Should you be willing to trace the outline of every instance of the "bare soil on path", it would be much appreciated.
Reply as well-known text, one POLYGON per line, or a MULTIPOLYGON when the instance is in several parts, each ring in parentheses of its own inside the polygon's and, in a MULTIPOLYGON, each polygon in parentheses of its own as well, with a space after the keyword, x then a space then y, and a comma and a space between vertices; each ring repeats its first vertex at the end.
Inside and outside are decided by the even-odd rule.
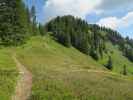
POLYGON ((13 57, 13 61, 14 60, 19 71, 19 75, 20 73, 19 78, 20 79, 18 79, 15 91, 14 95, 12 96, 12 100, 27 100, 31 93, 32 83, 32 74, 27 70, 25 66, 20 63, 17 59, 15 54, 11 57, 13 57))

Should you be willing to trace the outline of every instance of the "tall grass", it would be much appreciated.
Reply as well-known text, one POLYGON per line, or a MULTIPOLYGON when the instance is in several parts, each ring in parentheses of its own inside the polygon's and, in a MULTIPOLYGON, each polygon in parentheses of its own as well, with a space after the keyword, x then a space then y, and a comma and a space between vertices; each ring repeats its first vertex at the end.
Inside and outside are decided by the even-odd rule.
POLYGON ((81 53, 75 49, 73 48, 66 48, 59 44, 55 42, 55 41, 48 37, 33 37, 28 43, 16 49, 17 55, 18 60, 24 65, 32 72, 33 76, 33 82, 32 93, 29 99, 30 100, 133 100, 133 81, 122 76, 118 74, 113 74, 98 72, 100 73, 94 72, 80 71, 81 69, 90 70, 88 69, 102 70, 106 71, 106 69, 102 66, 93 60, 89 57, 81 53), (80 70, 78 71, 72 71, 74 70, 80 70))

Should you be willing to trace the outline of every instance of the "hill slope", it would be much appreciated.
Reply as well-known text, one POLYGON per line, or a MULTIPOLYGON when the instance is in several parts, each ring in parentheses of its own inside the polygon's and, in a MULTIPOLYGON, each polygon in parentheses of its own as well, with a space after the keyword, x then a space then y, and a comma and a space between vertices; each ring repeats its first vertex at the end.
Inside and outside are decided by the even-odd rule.
POLYGON ((124 68, 128 75, 132 75, 133 73, 133 64, 132 59, 133 55, 133 50, 132 46, 133 44, 132 39, 122 37, 119 32, 116 31, 105 27, 101 27, 97 25, 91 25, 79 18, 76 18, 72 16, 63 16, 61 17, 59 16, 54 19, 53 19, 46 24, 45 27, 48 32, 51 32, 50 36, 51 35, 61 44, 62 44, 67 47, 71 47, 71 46, 78 49, 78 50, 87 55, 89 55, 94 59, 107 68, 111 70, 113 69, 115 72, 120 73, 124 72, 124 68))
POLYGON ((100 63, 104 65, 106 64, 108 60, 108 56, 109 55, 111 55, 112 56, 113 64, 113 71, 118 73, 122 73, 123 71, 123 67, 125 64, 127 68, 127 72, 129 76, 130 74, 132 77, 133 73, 133 63, 128 60, 125 56, 123 56, 122 52, 119 50, 117 45, 115 46, 111 44, 113 43, 107 42, 106 45, 107 49, 108 47, 108 55, 106 53, 105 55, 104 53, 103 59, 100 59, 99 62, 100 63))
POLYGON ((43 99, 49 100, 54 98, 54 100, 86 100, 118 100, 132 100, 133 98, 132 93, 133 95, 133 89, 132 91, 133 85, 133 81, 127 77, 121 76, 121 75, 110 72, 109 72, 102 66, 93 60, 92 58, 85 55, 73 48, 67 48, 55 42, 55 41, 48 37, 33 37, 28 42, 28 43, 22 46, 15 49, 17 54, 17 59, 31 71, 33 75, 33 82, 32 93, 30 97, 30 100, 45 100, 43 99))

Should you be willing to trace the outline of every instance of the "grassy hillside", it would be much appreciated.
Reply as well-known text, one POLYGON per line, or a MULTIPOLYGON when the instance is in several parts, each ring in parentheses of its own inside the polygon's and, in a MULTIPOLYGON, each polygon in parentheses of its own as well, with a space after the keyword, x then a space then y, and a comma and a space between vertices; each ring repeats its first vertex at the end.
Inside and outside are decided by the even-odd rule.
POLYGON ((109 54, 112 58, 113 62, 113 71, 119 73, 121 73, 123 70, 123 66, 126 65, 127 67, 128 76, 129 75, 133 75, 133 63, 129 61, 126 57, 123 56, 121 50, 120 52, 117 46, 113 46, 110 42, 105 44, 107 45, 106 46, 109 52, 108 51, 108 55, 107 54, 104 54, 104 56, 102 60, 101 58, 99 62, 104 65, 106 64, 108 60, 108 56, 109 54))
POLYGON ((11 55, 8 49, 9 48, 4 48, 6 49, 0 49, 0 100, 10 100, 11 98, 12 93, 13 95, 15 84, 16 84, 17 74, 18 76, 16 66, 13 60, 12 59, 11 55))
POLYGON ((32 37, 28 42, 28 43, 22 46, 15 49, 16 51, 18 60, 24 65, 32 72, 33 76, 33 82, 32 93, 30 99, 31 100, 132 100, 133 98, 132 93, 133 95, 133 89, 132 91, 133 85, 133 80, 130 79, 121 75, 109 72, 102 66, 93 60, 92 58, 85 55, 73 48, 67 48, 57 43, 53 40, 51 38, 45 37, 32 37))

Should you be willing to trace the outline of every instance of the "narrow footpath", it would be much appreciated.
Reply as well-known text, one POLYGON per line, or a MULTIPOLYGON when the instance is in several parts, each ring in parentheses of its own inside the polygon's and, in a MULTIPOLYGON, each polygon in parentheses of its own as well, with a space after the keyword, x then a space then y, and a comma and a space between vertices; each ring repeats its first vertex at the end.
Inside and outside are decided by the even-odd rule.
POLYGON ((18 79, 15 91, 14 95, 12 96, 12 100, 27 100, 31 93, 32 83, 32 74, 27 70, 25 66, 20 63, 16 57, 15 53, 12 57, 13 57, 13 59, 15 62, 19 72, 19 79, 18 79))

